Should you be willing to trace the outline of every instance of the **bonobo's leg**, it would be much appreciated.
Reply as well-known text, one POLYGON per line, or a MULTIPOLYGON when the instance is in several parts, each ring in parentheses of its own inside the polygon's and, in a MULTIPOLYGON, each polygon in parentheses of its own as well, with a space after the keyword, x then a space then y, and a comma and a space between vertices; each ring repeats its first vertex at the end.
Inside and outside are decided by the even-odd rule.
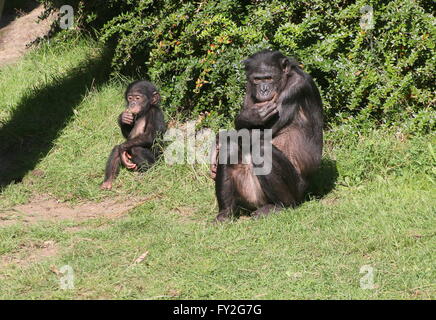
POLYGON ((104 182, 101 184, 100 189, 104 189, 109 190, 112 188, 112 181, 115 179, 119 172, 121 163, 119 148, 119 146, 118 145, 113 148, 106 165, 105 176, 104 182))
POLYGON ((272 168, 270 173, 266 175, 258 175, 257 177, 261 187, 267 199, 268 204, 256 210, 252 215, 254 217, 264 216, 270 214, 268 213, 279 211, 281 208, 286 207, 293 206, 300 200, 302 192, 301 187, 301 178, 290 161, 286 157, 279 149, 272 145, 272 168))
MULTIPOLYGON (((302 192, 302 179, 292 164, 280 150, 271 144, 272 151, 271 158, 271 171, 263 175, 259 174, 257 176, 253 170, 255 168, 260 168, 265 164, 242 164, 241 149, 239 149, 239 164, 218 164, 217 169, 216 182, 215 186, 219 209, 219 213, 215 220, 219 221, 223 221, 229 218, 238 205, 251 209, 257 209, 252 214, 253 217, 267 216, 270 213, 279 211, 284 207, 294 206, 300 200, 302 192)), ((260 143, 260 153, 265 155, 264 144, 262 140, 260 143)), ((265 161, 268 161, 265 156, 265 161)))
POLYGON ((283 209, 283 207, 272 204, 268 204, 261 207, 252 213, 251 216, 254 218, 260 218, 268 215, 272 213, 277 212, 283 209))
POLYGON ((230 166, 225 164, 218 164, 216 172, 215 189, 219 209, 219 213, 216 218, 216 221, 221 222, 227 220, 234 211, 236 207, 236 190, 233 179, 231 177, 230 170, 230 166))
POLYGON ((156 160, 154 155, 150 149, 142 147, 132 147, 130 151, 131 161, 137 165, 137 170, 142 171, 144 171, 148 169, 156 160))

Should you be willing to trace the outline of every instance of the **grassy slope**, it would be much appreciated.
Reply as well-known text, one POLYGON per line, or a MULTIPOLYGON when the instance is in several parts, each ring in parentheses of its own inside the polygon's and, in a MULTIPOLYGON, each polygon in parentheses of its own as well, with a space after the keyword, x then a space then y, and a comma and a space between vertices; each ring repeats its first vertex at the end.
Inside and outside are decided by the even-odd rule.
POLYGON ((18 224, 0 229, 0 257, 9 255, 30 244, 37 245, 48 240, 54 240, 60 249, 56 256, 31 264, 9 266, 0 270, 0 298, 171 298, 241 298, 284 299, 307 298, 407 298, 436 298, 436 283, 434 247, 436 206, 434 164, 434 136, 406 137, 390 132, 375 131, 352 135, 347 127, 337 128, 327 133, 324 166, 316 182, 313 195, 302 206, 259 221, 242 219, 218 227, 210 223, 217 210, 212 183, 204 166, 171 166, 161 163, 146 174, 140 175, 122 170, 113 192, 99 192, 98 185, 102 179, 105 160, 111 148, 121 137, 115 125, 116 116, 122 108, 122 86, 114 81, 106 82, 100 68, 104 66, 93 43, 78 40, 72 43, 44 48, 28 56, 20 64, 0 70, 0 130, 1 148, 18 141, 17 134, 31 139, 33 149, 23 144, 27 154, 17 147, 16 167, 21 169, 22 183, 10 184, 0 193, 0 209, 28 201, 32 194, 47 193, 65 201, 100 200, 117 195, 150 195, 149 201, 131 211, 126 219, 118 220, 101 219, 83 222, 43 223, 29 226, 18 224), (59 288, 59 277, 50 271, 50 265, 60 267, 66 264, 72 266, 75 273, 75 290, 64 291, 59 288), (359 282, 363 275, 358 272, 363 264, 375 268, 375 288, 371 290, 360 289, 359 282), (144 261, 136 265, 132 262, 146 250, 150 253, 144 261), (326 194, 325 186, 337 174, 334 189, 326 194), (91 57, 97 60, 90 66, 85 62, 91 57), (43 174, 31 174, 34 169, 43 174))

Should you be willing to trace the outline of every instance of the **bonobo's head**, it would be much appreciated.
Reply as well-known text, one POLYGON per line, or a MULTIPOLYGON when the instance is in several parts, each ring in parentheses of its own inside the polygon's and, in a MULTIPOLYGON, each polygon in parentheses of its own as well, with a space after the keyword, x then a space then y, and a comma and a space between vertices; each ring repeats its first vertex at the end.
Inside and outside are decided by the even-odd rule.
POLYGON ((157 106, 160 101, 160 95, 157 90, 155 86, 151 83, 145 80, 139 80, 133 82, 129 84, 126 90, 125 95, 128 111, 136 115, 141 114, 145 114, 149 110, 151 106, 157 106))
POLYGON ((248 84, 247 85, 247 94, 250 94, 254 102, 262 102, 269 101, 275 98, 283 89, 290 74, 293 66, 297 66, 297 62, 291 60, 278 51, 263 50, 251 56, 247 59, 243 61, 245 67, 248 84))

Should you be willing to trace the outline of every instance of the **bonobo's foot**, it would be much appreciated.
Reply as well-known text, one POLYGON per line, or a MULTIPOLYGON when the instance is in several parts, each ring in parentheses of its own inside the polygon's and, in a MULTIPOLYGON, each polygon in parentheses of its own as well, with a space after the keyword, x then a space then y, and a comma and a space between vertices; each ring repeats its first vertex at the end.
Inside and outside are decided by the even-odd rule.
POLYGON ((103 190, 111 190, 112 188, 112 182, 110 181, 105 181, 100 185, 100 189, 103 190))
POLYGON ((275 213, 281 210, 282 208, 277 206, 273 204, 268 204, 258 209, 251 214, 251 217, 255 219, 262 218, 260 217, 265 217, 272 213, 275 213))
POLYGON ((225 211, 224 211, 222 212, 221 212, 217 215, 215 219, 215 223, 221 223, 229 220, 230 219, 230 215, 229 212, 225 211))

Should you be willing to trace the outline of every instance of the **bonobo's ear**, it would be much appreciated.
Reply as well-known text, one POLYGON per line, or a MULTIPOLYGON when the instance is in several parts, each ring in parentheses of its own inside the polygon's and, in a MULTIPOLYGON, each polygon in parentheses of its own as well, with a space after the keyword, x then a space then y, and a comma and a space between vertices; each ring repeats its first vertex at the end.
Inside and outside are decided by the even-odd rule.
POLYGON ((158 105, 160 102, 161 98, 160 94, 156 91, 154 91, 152 96, 151 103, 153 105, 158 105))
POLYGON ((249 65, 251 61, 251 59, 249 58, 242 61, 242 62, 244 65, 245 70, 248 70, 249 65))
POLYGON ((281 63, 282 69, 285 74, 289 74, 291 70, 291 63, 289 59, 287 58, 283 58, 282 60, 281 58, 281 63))

